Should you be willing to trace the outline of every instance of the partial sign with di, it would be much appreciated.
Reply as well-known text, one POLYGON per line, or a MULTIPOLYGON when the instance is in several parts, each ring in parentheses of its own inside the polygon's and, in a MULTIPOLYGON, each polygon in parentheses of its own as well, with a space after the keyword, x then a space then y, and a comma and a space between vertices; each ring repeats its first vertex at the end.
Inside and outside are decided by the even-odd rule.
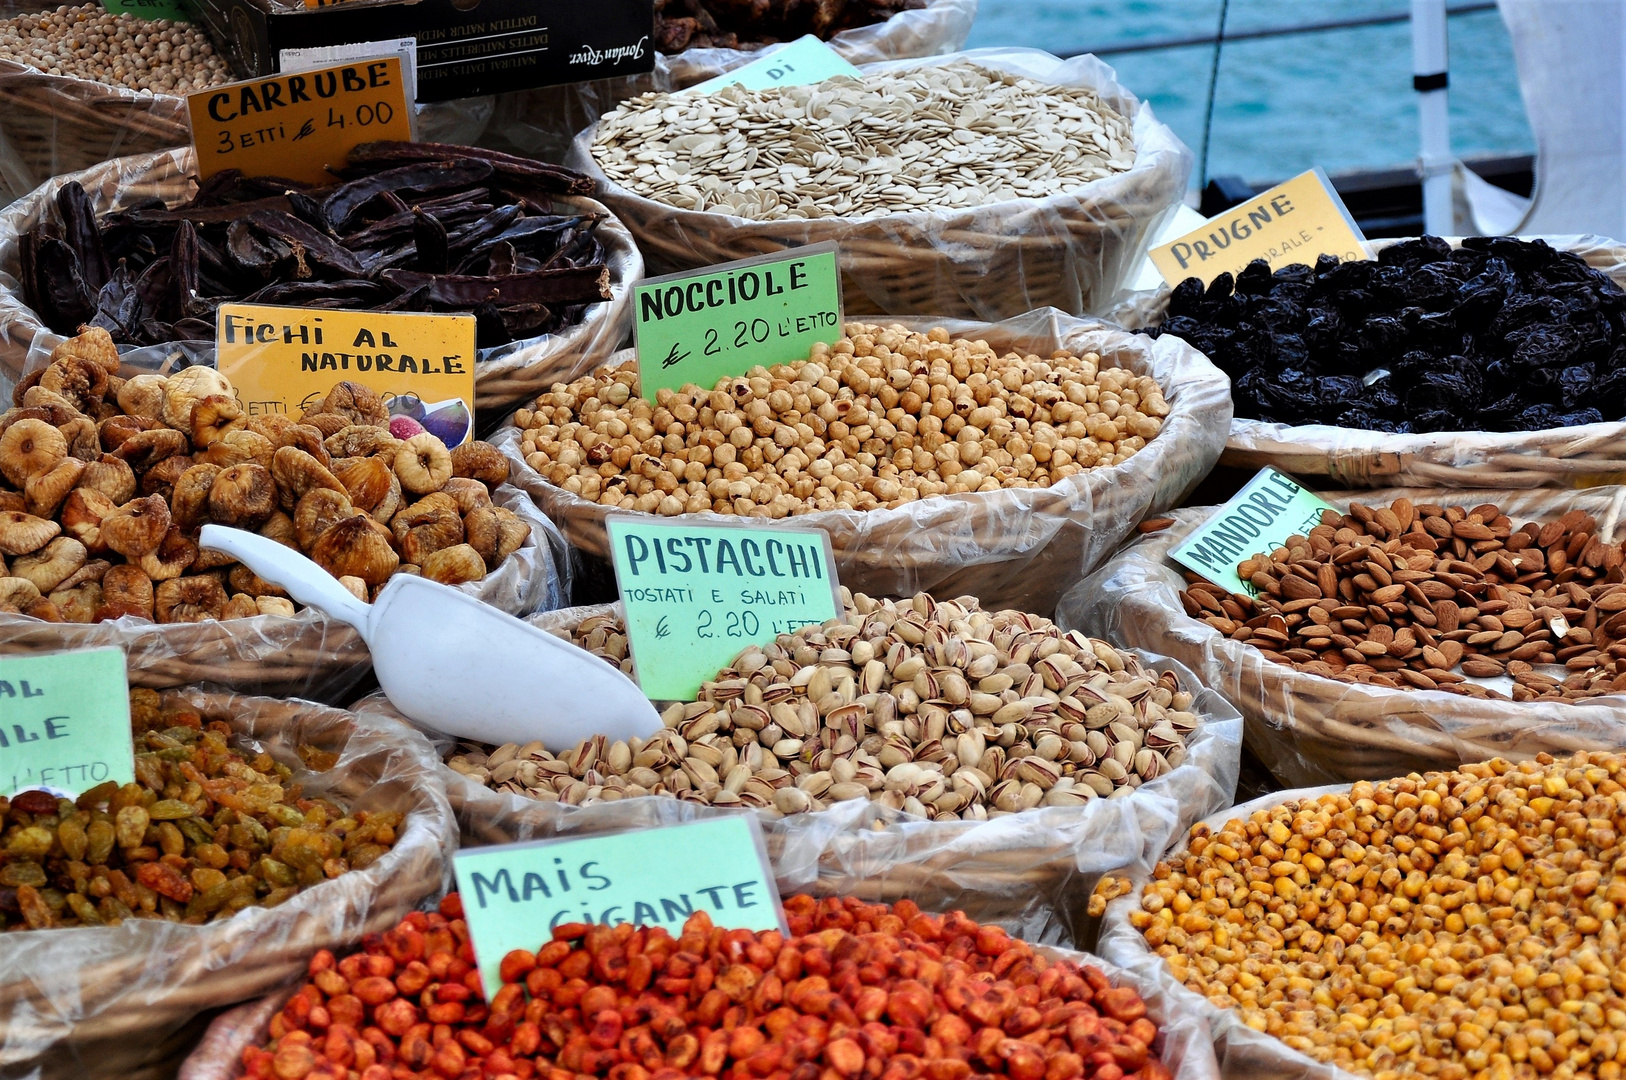
POLYGON ((82 651, 0 658, 0 796, 9 797, 26 790, 40 789, 70 799, 108 780, 124 785, 135 780, 125 653, 117 647, 82 651))

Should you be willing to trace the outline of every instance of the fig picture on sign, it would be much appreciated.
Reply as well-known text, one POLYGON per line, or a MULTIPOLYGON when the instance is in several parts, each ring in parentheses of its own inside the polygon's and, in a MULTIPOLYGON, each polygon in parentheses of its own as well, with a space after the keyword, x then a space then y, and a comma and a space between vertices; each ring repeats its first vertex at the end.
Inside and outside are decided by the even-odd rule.
POLYGON ((454 870, 483 983, 492 996, 503 986, 499 971, 503 957, 516 948, 535 951, 551 939, 551 930, 566 923, 659 925, 677 937, 686 918, 702 910, 722 929, 787 930, 761 828, 754 813, 746 812, 681 824, 563 840, 552 840, 466 849, 454 856, 454 870))
POLYGON ((1169 554, 1175 561, 1230 591, 1257 595, 1254 585, 1239 578, 1235 567, 1245 558, 1279 548, 1290 536, 1306 534, 1319 524, 1323 510, 1337 509, 1286 475, 1267 466, 1169 554))
POLYGON ((226 169, 237 169, 247 176, 277 176, 317 185, 330 184, 352 148, 366 142, 412 139, 412 108, 399 56, 392 55, 299 72, 280 74, 199 91, 187 96, 187 106, 200 181, 226 169))
POLYGON ((643 397, 653 402, 660 389, 676 390, 689 382, 710 389, 722 378, 739 375, 758 365, 766 366, 806 359, 815 343, 834 344, 842 335, 842 300, 836 244, 822 243, 779 254, 711 266, 704 269, 649 279, 634 286, 634 335, 643 397))
POLYGON ((320 400, 340 381, 358 382, 379 393, 394 418, 405 418, 390 427, 402 438, 425 429, 451 448, 472 437, 476 324, 474 315, 352 311, 225 303, 217 309, 216 366, 231 383, 247 416, 275 414, 295 417, 320 400))
POLYGON ((843 610, 828 535, 821 530, 734 525, 691 525, 650 521, 625 515, 612 515, 606 520, 617 583, 625 613, 628 641, 639 686, 651 700, 694 700, 702 684, 749 645, 769 643, 778 635, 838 617, 843 610))
POLYGON ((135 780, 126 657, 121 648, 100 649, 0 658, 0 798, 28 790, 44 790, 70 799, 104 782, 129 783, 135 780))

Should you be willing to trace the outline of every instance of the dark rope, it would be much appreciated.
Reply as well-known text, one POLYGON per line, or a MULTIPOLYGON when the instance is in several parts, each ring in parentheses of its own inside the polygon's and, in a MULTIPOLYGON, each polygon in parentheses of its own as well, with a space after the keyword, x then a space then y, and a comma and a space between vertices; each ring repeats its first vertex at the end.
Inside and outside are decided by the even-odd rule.
POLYGON ((1217 79, 1219 73, 1228 12, 1229 0, 1221 0, 1218 27, 1214 40, 1213 56, 1207 94, 1207 100, 1203 128, 1198 191, 1206 187, 1210 139, 1216 96, 1217 79))

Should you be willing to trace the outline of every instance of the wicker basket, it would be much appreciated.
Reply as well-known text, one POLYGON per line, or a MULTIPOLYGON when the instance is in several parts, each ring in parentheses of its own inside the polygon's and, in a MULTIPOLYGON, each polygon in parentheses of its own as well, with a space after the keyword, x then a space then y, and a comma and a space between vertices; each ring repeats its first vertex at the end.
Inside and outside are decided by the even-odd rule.
MULTIPOLYGON (((1501 489, 1548 487, 1581 488, 1626 482, 1626 422, 1610 422, 1530 432, 1449 432, 1401 435, 1321 425, 1286 425, 1237 417, 1219 464, 1255 470, 1268 464, 1317 486, 1351 487, 1408 486, 1446 488, 1479 487, 1501 489)), ((1553 247, 1574 252, 1626 288, 1626 244, 1595 236, 1544 237, 1553 247)), ((1168 287, 1123 298, 1110 317, 1130 329, 1160 323, 1167 308, 1168 287)), ((1402 240, 1380 240, 1369 245, 1375 253, 1402 240)))
POLYGON ((0 1075, 73 1080, 171 1074, 182 1051, 169 1037, 206 1011, 261 996, 302 973, 310 955, 322 948, 344 949, 367 933, 384 931, 425 899, 440 895, 449 883, 455 829, 430 746, 415 731, 306 702, 251 698, 187 689, 176 695, 208 720, 227 720, 239 736, 295 767, 307 791, 358 809, 407 811, 393 850, 371 866, 314 887, 274 908, 250 908, 225 921, 198 926, 134 919, 119 927, 10 932, 0 936, 0 1075), (294 749, 300 741, 341 753, 338 763, 324 774, 303 770, 294 749))
MULTIPOLYGON (((20 235, 42 220, 55 220, 54 195, 68 180, 79 180, 99 214, 109 213, 142 198, 159 197, 172 204, 188 197, 194 189, 195 156, 190 148, 109 161, 74 175, 57 177, 0 212, 0 390, 5 390, 34 364, 43 364, 62 337, 43 325, 36 314, 24 305, 17 279, 20 235)), ((556 198, 558 207, 609 215, 597 233, 606 250, 611 279, 612 299, 588 307, 581 322, 566 330, 484 351, 476 364, 476 407, 490 410, 507 408, 559 381, 569 381, 602 362, 631 334, 631 285, 643 276, 643 261, 629 232, 602 204, 590 199, 568 196, 556 198)), ((188 347, 194 358, 211 356, 212 347, 188 347)), ((163 348, 147 348, 136 355, 164 354, 163 348)))
MULTIPOLYGON (((1185 764, 1121 799, 1094 800, 1080 808, 1043 808, 981 822, 927 821, 861 799, 838 803, 826 811, 781 817, 765 814, 761 821, 782 894, 856 895, 868 901, 891 903, 909 897, 930 910, 958 909, 981 921, 997 921, 1029 940, 1083 945, 1084 901, 1100 875, 1151 862, 1182 828, 1233 799, 1239 764, 1241 722, 1237 712, 1185 670, 1150 654, 1140 658, 1156 670, 1175 670, 1183 686, 1197 694, 1193 709, 1203 720, 1190 741, 1185 764)), ((579 808, 492 790, 444 766, 441 773, 467 845, 480 845, 671 824, 735 812, 671 798, 645 797, 579 808)), ((560 632, 613 609, 602 605, 548 612, 527 620, 546 631, 560 632)), ((359 714, 384 714, 405 721, 379 692, 352 705, 359 714)), ((430 734, 443 756, 455 745, 447 737, 430 734)))
MULTIPOLYGON (((1123 464, 1078 473, 1046 489, 1013 489, 932 497, 892 510, 818 512, 785 519, 790 526, 821 528, 830 535, 842 585, 873 595, 908 595, 922 590, 944 595, 976 595, 985 605, 1049 615, 1061 593, 1115 548, 1144 516, 1177 505, 1211 468, 1230 417, 1229 381, 1193 349, 1174 339, 1156 342, 1052 311, 1041 311, 994 325, 943 320, 900 320, 912 330, 943 326, 951 335, 985 340, 996 349, 1048 355, 1059 349, 1100 352, 1104 361, 1152 376, 1164 389, 1171 411, 1160 434, 1123 464)), ((524 462, 520 431, 506 426, 492 438, 512 458, 511 482, 527 490, 576 548, 603 559, 608 553, 604 521, 609 509, 548 483, 524 462)), ((719 520, 717 515, 701 514, 700 521, 719 520)))
MULTIPOLYGON (((654 70, 647 74, 582 82, 498 95, 495 116, 480 144, 563 163, 575 135, 623 100, 646 92, 684 89, 759 58, 761 50, 689 49, 677 55, 656 55, 654 70)), ((829 40, 828 45, 851 64, 932 56, 956 51, 964 45, 977 10, 977 0, 929 0, 925 8, 899 13, 885 22, 838 33, 829 40)))
MULTIPOLYGON (((156 624, 132 617, 94 624, 52 623, 19 614, 0 614, 0 655, 62 651, 112 646, 126 650, 130 685, 166 689, 200 681, 243 692, 343 702, 372 667, 367 647, 355 630, 308 607, 291 618, 268 616, 195 623, 156 624)), ((493 502, 520 514, 533 529, 524 545, 485 579, 458 588, 515 616, 559 606, 567 597, 567 553, 561 536, 523 493, 506 483, 497 489, 493 502)))
MULTIPOLYGON (((1179 510, 1173 527, 1144 537, 1118 554, 1061 602, 1057 622, 1109 640, 1173 657, 1240 709, 1246 721, 1246 744, 1281 782, 1296 786, 1362 779, 1381 779, 1499 757, 1518 760, 1549 752, 1626 748, 1626 697, 1611 695, 1572 704, 1471 698, 1439 691, 1407 691, 1337 681, 1265 660, 1257 649, 1229 639, 1185 612, 1177 596, 1185 581, 1166 554, 1213 512, 1212 507, 1179 510)), ((1599 537, 1620 539, 1626 507, 1626 487, 1608 487, 1583 492, 1392 490, 1357 494, 1362 503, 1382 506, 1403 495, 1416 501, 1468 506, 1494 501, 1515 521, 1550 520, 1573 508, 1597 517, 1599 537)))
POLYGON ((968 210, 918 212, 863 219, 832 217, 809 220, 753 221, 718 213, 690 211, 645 198, 607 179, 590 153, 597 125, 578 135, 568 163, 600 181, 600 196, 631 229, 655 275, 828 241, 839 242, 846 316, 923 313, 994 321, 1048 306, 1076 315, 1104 309, 1137 266, 1157 225, 1182 197, 1191 167, 1191 153, 1146 107, 1118 84, 1112 69, 1090 55, 1063 62, 1036 50, 988 50, 865 66, 864 71, 893 71, 962 59, 1048 83, 1091 87, 1133 122, 1137 161, 1129 171, 1050 198, 1009 200, 968 210))

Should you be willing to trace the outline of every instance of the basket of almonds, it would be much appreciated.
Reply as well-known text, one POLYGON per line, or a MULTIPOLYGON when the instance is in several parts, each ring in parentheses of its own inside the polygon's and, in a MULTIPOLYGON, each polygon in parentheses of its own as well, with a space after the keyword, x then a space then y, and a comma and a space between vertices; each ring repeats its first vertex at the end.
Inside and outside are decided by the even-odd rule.
POLYGON ((130 692, 136 780, 123 786, 108 781, 72 800, 28 790, 0 802, 0 1073, 50 1080, 171 1076, 203 1013, 266 994, 302 972, 310 955, 386 929, 447 886, 455 828, 429 745, 415 731, 310 703, 187 690, 130 692))
POLYGON ((1146 250, 1153 229, 1181 198, 1191 167, 1191 152, 1092 55, 1065 61, 1033 50, 980 50, 937 58, 864 65, 861 75, 794 87, 644 94, 623 103, 577 137, 568 162, 600 181, 600 197, 632 231, 654 274, 687 269, 828 241, 839 242, 846 315, 917 314, 996 320, 1048 306, 1074 314, 1104 311, 1146 250))
POLYGON ((1626 824, 1612 796, 1626 783, 1626 757, 1594 750, 1514 762, 1503 758, 1391 779, 1282 791, 1215 814, 1197 825, 1152 870, 1122 882, 1128 893, 1108 904, 1098 951, 1173 1011, 1209 1029, 1224 1076, 1244 1080, 1349 1080, 1353 1077, 1611 1076, 1622 1036, 1605 1018, 1624 1006, 1614 976, 1623 960, 1613 918, 1626 893, 1617 865, 1617 837, 1626 824))
POLYGON ((369 655, 358 634, 311 609, 298 609, 284 592, 226 556, 198 549, 198 532, 207 522, 252 530, 309 555, 362 599, 370 600, 394 573, 415 573, 458 587, 515 615, 558 605, 563 543, 522 493, 505 483, 509 462, 490 444, 472 440, 450 448, 406 417, 391 418, 377 395, 360 384, 342 382, 301 416, 245 417, 228 381, 213 368, 194 365, 166 375, 123 368, 107 332, 95 328, 67 341, 17 388, 15 407, 0 416, 0 652, 44 652, 112 645, 126 649, 133 684, 162 688, 201 680, 238 689, 332 699, 341 697, 368 671, 369 655))
POLYGON ((1348 513, 1324 512, 1321 524, 1274 551, 1239 557, 1239 573, 1258 595, 1234 594, 1179 569, 1167 556, 1214 508, 1178 510, 1169 528, 1140 537, 1064 598, 1057 618, 1064 624, 1175 658, 1243 711, 1248 746, 1280 781, 1293 784, 1388 777, 1412 770, 1442 769, 1499 756, 1518 758, 1625 747, 1626 641, 1626 563, 1620 530, 1626 487, 1600 487, 1580 492, 1386 491, 1328 496, 1348 513))
POLYGON ((1176 340, 1156 341, 1045 310, 996 324, 914 320, 883 326, 852 323, 834 347, 816 345, 807 360, 643 399, 630 361, 554 388, 514 414, 511 428, 493 437, 514 462, 514 483, 528 491, 576 548, 603 559, 608 555, 604 518, 612 512, 781 519, 828 532, 842 584, 876 595, 967 593, 985 603, 1048 615, 1062 592, 1115 548, 1144 516, 1176 505, 1213 465, 1230 418, 1228 382, 1203 356, 1176 340))
MULTIPOLYGON (((884 600, 851 594, 844 617, 744 651, 690 702, 664 703, 665 730, 647 740, 611 741, 599 736, 574 746, 437 744, 447 762, 446 783, 468 843, 540 838, 590 827, 627 828, 749 808, 762 819, 777 873, 785 887, 822 889, 840 879, 842 892, 888 902, 906 897, 1022 927, 1031 940, 1074 941, 1084 912, 1074 909, 1099 875, 1152 858, 1181 825, 1230 800, 1237 773, 1239 726, 1235 712, 1176 666, 1118 650, 1022 612, 985 610, 973 598, 884 600)), ((607 606, 547 612, 531 621, 631 673, 621 614, 607 606)), ((396 713, 376 694, 353 708, 396 713)))

